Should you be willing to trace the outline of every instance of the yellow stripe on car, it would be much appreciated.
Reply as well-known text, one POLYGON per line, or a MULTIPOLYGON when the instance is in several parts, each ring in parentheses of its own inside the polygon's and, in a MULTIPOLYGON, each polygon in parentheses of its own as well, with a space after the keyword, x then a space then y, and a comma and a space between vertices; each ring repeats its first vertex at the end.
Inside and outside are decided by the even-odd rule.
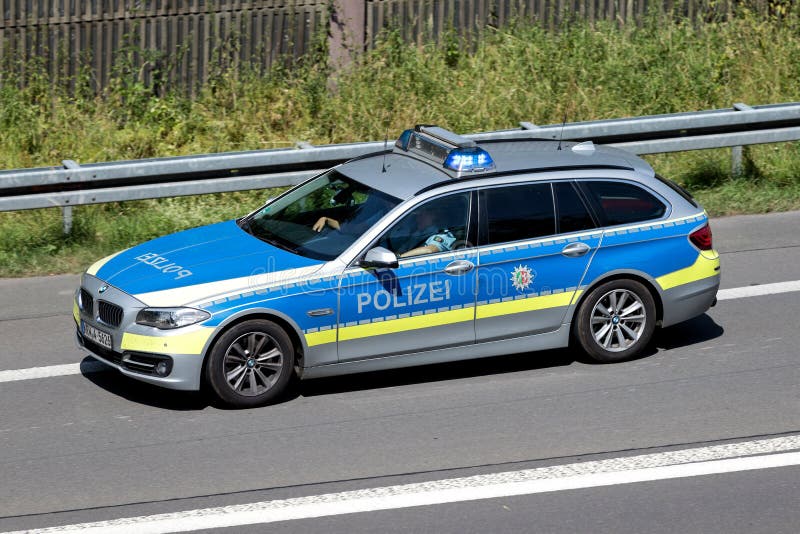
POLYGON ((151 336, 129 333, 127 332, 123 334, 121 345, 122 350, 162 353, 182 354, 197 355, 201 354, 206 343, 214 331, 214 328, 203 327, 195 331, 179 335, 151 336))
POLYGON ((333 328, 328 330, 308 333, 305 334, 306 342, 309 347, 323 344, 336 342, 337 338, 337 330, 333 328))
POLYGON ((720 264, 719 255, 716 251, 712 251, 704 253, 698 254, 696 261, 690 266, 667 274, 655 279, 664 291, 665 290, 714 276, 719 275, 719 268, 720 264))
POLYGON ((472 321, 474 317, 474 309, 470 307, 461 309, 434 313, 366 324, 339 328, 339 340, 343 341, 419 329, 452 324, 465 321, 472 321))
MULTIPOLYGON (((455 310, 451 310, 389 320, 372 322, 367 324, 340 327, 338 331, 338 341, 345 341, 422 329, 432 327, 449 325, 462 322, 473 321, 476 317, 480 319, 551 308, 568 306, 583 292, 578 290, 517 300, 481 305, 476 308, 471 307, 455 310)), ((305 338, 308 346, 313 346, 337 342, 337 332, 334 328, 326 331, 306 333, 305 338)))
POLYGON ((121 254, 127 250, 127 249, 110 255, 104 258, 97 261, 93 264, 87 269, 86 273, 90 275, 96 275, 99 270, 108 262, 115 257, 121 254))
POLYGON ((76 301, 73 301, 73 315, 74 319, 77 324, 80 324, 80 313, 78 305, 76 301))
POLYGON ((481 319, 507 315, 515 313, 519 313, 557 307, 568 306, 580 295, 582 291, 578 290, 535 297, 504 302, 494 303, 478 306, 477 311, 477 319, 481 319))

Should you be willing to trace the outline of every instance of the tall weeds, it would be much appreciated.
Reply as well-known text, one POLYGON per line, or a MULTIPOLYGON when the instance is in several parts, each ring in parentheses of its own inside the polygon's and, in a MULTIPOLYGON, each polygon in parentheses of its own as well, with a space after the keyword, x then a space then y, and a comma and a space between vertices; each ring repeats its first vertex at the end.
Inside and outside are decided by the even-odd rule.
MULTIPOLYGON (((752 105, 800 100, 800 8, 790 7, 777 19, 761 18, 744 10, 728 20, 698 25, 656 16, 648 17, 641 27, 574 21, 552 32, 522 22, 500 29, 486 29, 473 45, 462 44, 452 35, 439 44, 413 45, 404 41, 399 30, 387 30, 373 49, 344 71, 333 73, 328 66, 324 40, 319 42, 313 54, 289 68, 284 62, 264 74, 245 66, 215 69, 212 79, 191 99, 163 85, 163 78, 154 75, 145 80, 130 58, 135 51, 145 58, 147 51, 127 50, 120 54, 111 84, 99 95, 92 93, 89 68, 81 68, 74 79, 49 80, 42 62, 25 64, 25 84, 5 73, 0 84, 0 169, 58 165, 64 159, 88 162, 289 146, 301 140, 317 144, 383 139, 417 123, 436 123, 460 133, 514 127, 520 120, 542 124, 588 120, 728 107, 737 101, 752 105)), ((78 270, 94 257, 170 231, 234 216, 260 204, 268 192, 114 204, 76 208, 74 233, 69 239, 62 236, 58 209, 0 214, 0 276, 78 270)), ((713 214, 800 208, 800 148, 797 143, 750 148, 744 177, 731 177, 729 150, 647 157, 658 170, 690 187, 713 214)))

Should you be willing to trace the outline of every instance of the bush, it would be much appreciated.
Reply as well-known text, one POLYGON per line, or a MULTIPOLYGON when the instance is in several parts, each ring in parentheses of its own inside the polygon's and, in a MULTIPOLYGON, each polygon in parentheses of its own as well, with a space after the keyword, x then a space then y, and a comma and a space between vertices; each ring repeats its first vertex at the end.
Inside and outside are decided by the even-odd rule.
MULTIPOLYGON (((155 75, 146 84, 130 61, 132 50, 124 51, 111 84, 99 98, 91 94, 85 67, 75 80, 48 80, 42 63, 26 64, 27 85, 6 75, 0 84, 0 166, 11 168, 58 165, 64 158, 87 162, 293 146, 297 140, 320 144, 393 138, 414 123, 435 123, 458 132, 512 128, 520 121, 548 124, 560 123, 565 113, 569 122, 728 107, 738 101, 752 105, 800 100, 800 7, 785 7, 780 20, 762 19, 744 10, 726 22, 714 21, 700 27, 685 21, 652 16, 638 29, 600 21, 595 26, 575 21, 551 33, 536 25, 518 22, 502 29, 487 28, 473 44, 460 43, 454 33, 447 33, 440 44, 406 44, 399 30, 385 30, 375 47, 344 71, 331 74, 323 40, 313 54, 289 68, 282 64, 263 75, 246 66, 234 71, 222 64, 194 99, 172 91, 155 75)), ((63 238, 59 210, 0 214, 0 276, 82 269, 93 259, 151 237, 247 212, 261 203, 269 194, 260 192, 82 207, 75 209, 73 236, 63 238)), ((659 171, 691 188, 712 215, 800 208, 800 149, 797 143, 749 148, 743 177, 731 177, 729 149, 646 157, 659 171)), ((155 52, 138 51, 155 63, 166 61, 155 52)))

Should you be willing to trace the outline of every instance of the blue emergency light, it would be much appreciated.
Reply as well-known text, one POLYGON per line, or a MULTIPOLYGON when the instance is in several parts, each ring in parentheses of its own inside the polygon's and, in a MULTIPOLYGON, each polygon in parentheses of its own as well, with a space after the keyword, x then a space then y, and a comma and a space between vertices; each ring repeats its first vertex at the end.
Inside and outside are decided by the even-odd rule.
POLYGON ((457 148, 450 151, 444 162, 444 167, 458 172, 473 171, 481 171, 490 169, 494 167, 494 162, 488 152, 481 148, 475 147, 473 148, 457 148))
POLYGON ((405 130, 396 142, 396 147, 406 152, 410 152, 427 159, 440 162, 444 168, 456 172, 458 177, 467 172, 480 172, 495 169, 494 161, 486 150, 477 146, 474 140, 464 137, 439 127, 430 125, 419 125, 411 129, 405 130))

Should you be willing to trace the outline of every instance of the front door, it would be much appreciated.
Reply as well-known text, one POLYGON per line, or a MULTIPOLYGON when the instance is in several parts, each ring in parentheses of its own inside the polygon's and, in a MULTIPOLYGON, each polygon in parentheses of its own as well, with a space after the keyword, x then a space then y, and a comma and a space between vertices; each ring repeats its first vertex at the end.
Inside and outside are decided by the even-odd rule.
POLYGON ((415 352, 475 343, 474 312, 477 251, 469 242, 471 193, 458 193, 432 199, 417 207, 391 227, 373 246, 383 246, 398 255, 399 265, 396 269, 366 269, 353 265, 345 271, 340 282, 338 349, 340 362, 415 352))

